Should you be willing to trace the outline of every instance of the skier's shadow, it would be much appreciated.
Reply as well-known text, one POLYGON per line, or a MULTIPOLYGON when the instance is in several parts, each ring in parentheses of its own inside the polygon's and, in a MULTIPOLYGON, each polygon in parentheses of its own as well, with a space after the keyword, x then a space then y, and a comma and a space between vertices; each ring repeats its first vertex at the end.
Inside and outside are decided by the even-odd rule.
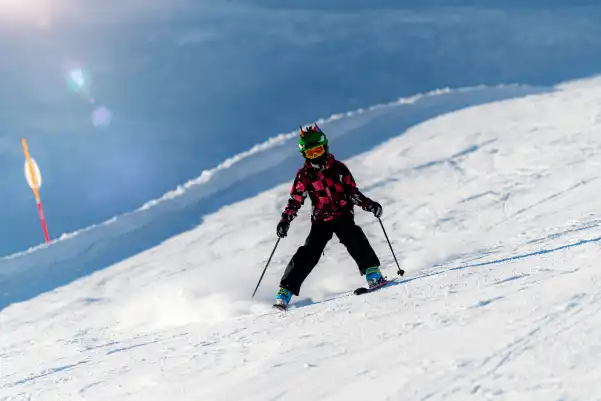
MULTIPOLYGON (((601 242, 601 237, 593 237, 595 238, 585 239, 552 248, 545 249, 541 249, 534 251, 478 263, 465 263, 452 267, 424 273, 409 277, 396 277, 386 286, 374 292, 374 294, 380 292, 385 291, 391 287, 402 285, 410 282, 444 274, 455 271, 481 267, 495 264, 499 264, 555 252, 592 243, 601 242)), ((344 293, 338 294, 320 301, 314 301, 310 298, 305 298, 294 302, 293 306, 290 310, 297 309, 313 305, 321 304, 349 296, 353 296, 352 290, 344 293)), ((567 271, 565 274, 573 273, 573 271, 567 271)), ((365 294, 360 297, 368 296, 371 294, 365 294)), ((514 279, 517 277, 513 277, 509 279, 514 279)))
MULTIPOLYGON (((290 304, 290 311, 303 308, 308 306, 317 305, 332 301, 346 297, 357 296, 353 294, 353 289, 345 292, 333 295, 322 300, 314 300, 309 297, 296 300, 290 304)), ((414 280, 417 278, 406 278, 397 276, 397 277, 391 279, 389 283, 384 287, 373 292, 373 294, 384 291, 388 288, 397 286, 414 280)), ((370 293, 366 293, 368 294, 358 295, 361 297, 369 297, 370 293)))

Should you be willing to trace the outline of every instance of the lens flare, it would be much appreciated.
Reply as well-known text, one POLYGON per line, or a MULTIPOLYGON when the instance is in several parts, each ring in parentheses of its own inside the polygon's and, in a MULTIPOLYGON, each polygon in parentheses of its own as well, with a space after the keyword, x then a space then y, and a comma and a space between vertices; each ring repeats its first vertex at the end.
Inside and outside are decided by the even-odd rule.
POLYGON ((84 69, 78 68, 79 69, 74 69, 69 72, 66 77, 67 82, 71 90, 76 92, 87 91, 90 86, 90 80, 89 75, 84 69))
POLYGON ((38 0, 34 1, 18 0, 0 0, 0 25, 4 25, 9 24, 19 26, 32 23, 41 29, 47 29, 50 27, 52 18, 52 7, 53 0, 38 0))
POLYGON ((92 124, 96 127, 104 127, 109 126, 112 120, 112 112, 104 106, 102 106, 95 109, 92 113, 92 124))
POLYGON ((111 123, 113 119, 113 112, 108 108, 98 103, 96 98, 92 94, 90 73, 87 70, 81 67, 81 63, 71 61, 69 67, 65 68, 64 76, 70 90, 75 93, 90 105, 92 110, 90 116, 91 122, 95 128, 108 127, 111 123))

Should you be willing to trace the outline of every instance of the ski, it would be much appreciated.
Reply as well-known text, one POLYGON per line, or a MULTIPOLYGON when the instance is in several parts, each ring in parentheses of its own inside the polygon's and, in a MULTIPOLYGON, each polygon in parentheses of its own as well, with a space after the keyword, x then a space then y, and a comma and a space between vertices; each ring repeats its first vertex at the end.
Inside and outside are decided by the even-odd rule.
MULTIPOLYGON (((395 282, 400 282, 396 279, 388 280, 385 276, 385 281, 376 286, 371 288, 361 287, 356 288, 353 292, 354 295, 361 295, 373 292, 380 289, 385 287, 395 282)), ((277 304, 272 304, 272 308, 277 310, 281 312, 287 312, 292 304, 292 309, 296 309, 307 305, 299 305, 292 303, 286 306, 275 303, 277 304)), ((337 298, 345 296, 341 294, 337 298)))
POLYGON ((387 280, 371 288, 361 287, 356 288, 353 292, 354 295, 361 295, 375 291, 384 287, 392 282, 392 280, 387 280))

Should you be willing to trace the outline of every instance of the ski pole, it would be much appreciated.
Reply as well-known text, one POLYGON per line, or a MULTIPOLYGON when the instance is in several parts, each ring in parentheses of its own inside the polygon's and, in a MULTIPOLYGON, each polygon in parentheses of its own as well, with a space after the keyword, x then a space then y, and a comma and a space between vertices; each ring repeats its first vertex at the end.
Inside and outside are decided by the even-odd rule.
POLYGON ((398 272, 397 273, 401 276, 403 276, 405 272, 403 269, 401 269, 397 259, 393 250, 392 246, 388 237, 386 231, 382 222, 380 218, 378 216, 378 219, 382 228, 387 241, 389 245, 391 251, 393 255, 395 261, 398 268, 398 272))
POLYGON ((276 243, 264 269, 260 278, 254 291, 251 299, 254 298, 255 295, 257 291, 265 273, 269 264, 276 250, 281 238, 278 238, 277 242, 276 243))

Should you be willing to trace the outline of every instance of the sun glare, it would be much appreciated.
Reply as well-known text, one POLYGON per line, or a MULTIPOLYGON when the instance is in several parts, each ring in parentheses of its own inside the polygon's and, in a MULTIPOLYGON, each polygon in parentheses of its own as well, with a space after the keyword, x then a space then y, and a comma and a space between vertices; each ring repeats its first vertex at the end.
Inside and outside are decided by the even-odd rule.
POLYGON ((36 9, 36 2, 29 1, 25 0, 0 0, 0 13, 4 15, 10 14, 12 13, 19 14, 32 12, 35 7, 36 9))
POLYGON ((0 23, 13 22, 32 22, 38 25, 47 25, 51 15, 50 16, 51 7, 50 0, 0 0, 0 23))

